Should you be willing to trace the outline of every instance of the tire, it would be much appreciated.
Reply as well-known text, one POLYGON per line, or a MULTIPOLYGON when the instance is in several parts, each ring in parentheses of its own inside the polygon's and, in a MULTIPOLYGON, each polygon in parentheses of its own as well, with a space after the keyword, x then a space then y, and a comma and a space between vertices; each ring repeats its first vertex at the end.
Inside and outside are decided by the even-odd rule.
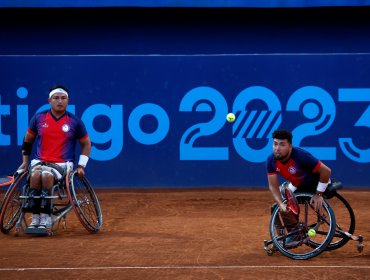
POLYGON ((332 199, 328 199, 327 202, 333 210, 335 214, 336 218, 336 222, 337 226, 332 240, 328 246, 327 246, 326 250, 334 250, 340 248, 346 244, 350 240, 351 240, 348 236, 343 233, 343 231, 348 233, 353 234, 355 230, 355 224, 356 224, 354 211, 347 200, 342 196, 336 192, 332 199))
POLYGON ((336 224, 334 213, 330 206, 326 203, 323 204, 322 212, 319 214, 313 210, 309 204, 312 194, 306 193, 298 193, 296 197, 300 208, 299 221, 296 227, 295 227, 288 232, 284 225, 280 212, 280 208, 276 207, 273 211, 270 222, 270 233, 272 241, 277 249, 284 255, 292 259, 299 260, 303 260, 312 258, 323 252, 330 243, 335 232, 336 224), (293 236, 296 238, 294 242, 296 246, 289 248, 286 243, 287 238, 292 238, 293 236), (315 237, 309 237, 307 233, 310 228, 315 229, 316 233, 315 237))
POLYGON ((67 182, 67 191, 69 199, 76 214, 79 220, 88 232, 93 233, 97 233, 102 225, 102 213, 100 205, 96 194, 88 181, 86 177, 81 178, 77 175, 76 171, 69 174, 67 182))
POLYGON ((24 187, 27 183, 27 176, 28 172, 25 172, 19 175, 18 175, 14 182, 10 186, 5 195, 3 201, 0 214, 0 231, 6 234, 15 226, 22 212, 22 201, 19 197, 23 194, 24 187))

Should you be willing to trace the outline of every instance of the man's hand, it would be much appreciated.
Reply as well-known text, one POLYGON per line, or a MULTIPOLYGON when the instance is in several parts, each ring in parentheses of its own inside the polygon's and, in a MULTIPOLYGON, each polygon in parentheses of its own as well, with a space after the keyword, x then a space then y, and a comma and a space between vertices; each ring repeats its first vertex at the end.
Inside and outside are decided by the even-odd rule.
POLYGON ((24 170, 22 171, 27 170, 28 166, 28 162, 22 162, 22 163, 18 168, 17 170, 24 170))
POLYGON ((76 170, 79 177, 81 178, 85 176, 85 171, 83 167, 82 166, 78 166, 76 170))
POLYGON ((323 199, 322 195, 316 194, 314 195, 313 195, 310 201, 310 203, 313 207, 316 212, 320 212, 321 209, 323 204, 323 199))
POLYGON ((287 204, 283 203, 281 203, 280 202, 279 207, 282 212, 287 212, 290 210, 287 208, 287 204))

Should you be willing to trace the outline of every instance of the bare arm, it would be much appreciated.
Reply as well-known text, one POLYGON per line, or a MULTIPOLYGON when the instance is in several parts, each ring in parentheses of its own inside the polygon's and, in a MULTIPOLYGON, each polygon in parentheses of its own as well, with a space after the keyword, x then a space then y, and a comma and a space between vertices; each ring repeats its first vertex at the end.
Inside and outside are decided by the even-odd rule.
POLYGON ((284 211, 286 211, 286 206, 287 205, 283 204, 279 187, 279 183, 278 176, 277 174, 270 174, 272 175, 268 175, 268 179, 269 189, 271 192, 274 199, 280 208, 284 211))
MULTIPOLYGON (((89 137, 85 138, 84 138, 79 141, 81 146, 81 155, 88 157, 89 157, 91 150, 91 142, 89 137)), ((77 172, 80 177, 84 176, 85 174, 84 166, 78 165, 77 168, 77 172)))
POLYGON ((89 137, 85 138, 80 140, 81 150, 81 154, 87 156, 89 156, 91 151, 91 142, 89 137))
POLYGON ((319 181, 323 183, 328 183, 331 173, 331 169, 323 163, 322 163, 319 168, 317 172, 320 174, 320 177, 319 181))
POLYGON ((318 186, 316 192, 316 194, 311 198, 310 202, 313 206, 315 210, 316 211, 320 211, 321 208, 323 203, 323 199, 322 195, 326 188, 327 184, 329 181, 331 173, 331 169, 323 163, 322 163, 317 171, 320 175, 318 186))

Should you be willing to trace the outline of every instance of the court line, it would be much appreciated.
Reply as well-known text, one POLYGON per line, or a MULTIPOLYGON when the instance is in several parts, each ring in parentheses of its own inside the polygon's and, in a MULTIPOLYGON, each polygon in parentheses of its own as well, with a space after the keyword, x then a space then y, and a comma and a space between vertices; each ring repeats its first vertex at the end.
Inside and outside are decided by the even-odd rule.
POLYGON ((259 266, 248 265, 244 266, 232 265, 230 266, 123 266, 91 267, 44 267, 12 268, 0 268, 0 271, 19 271, 54 270, 108 270, 131 269, 144 269, 142 270, 161 269, 168 270, 172 269, 176 270, 196 269, 278 269, 315 268, 334 268, 357 269, 370 269, 370 266, 355 266, 335 265, 331 266, 317 265, 307 265, 299 266, 301 265, 289 266, 269 266, 265 265, 259 266))

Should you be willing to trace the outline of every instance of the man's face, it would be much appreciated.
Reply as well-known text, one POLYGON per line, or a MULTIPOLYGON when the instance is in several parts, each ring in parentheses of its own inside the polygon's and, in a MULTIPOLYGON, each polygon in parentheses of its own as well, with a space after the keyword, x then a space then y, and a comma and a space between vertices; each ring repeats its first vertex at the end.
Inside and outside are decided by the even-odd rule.
POLYGON ((290 155, 292 147, 292 146, 288 141, 287 139, 282 140, 278 139, 273 139, 273 150, 274 158, 277 160, 283 161, 288 159, 290 155))
POLYGON ((65 94, 61 93, 55 93, 50 99, 49 97, 49 102, 53 111, 56 113, 61 113, 65 112, 68 104, 68 98, 65 94))

